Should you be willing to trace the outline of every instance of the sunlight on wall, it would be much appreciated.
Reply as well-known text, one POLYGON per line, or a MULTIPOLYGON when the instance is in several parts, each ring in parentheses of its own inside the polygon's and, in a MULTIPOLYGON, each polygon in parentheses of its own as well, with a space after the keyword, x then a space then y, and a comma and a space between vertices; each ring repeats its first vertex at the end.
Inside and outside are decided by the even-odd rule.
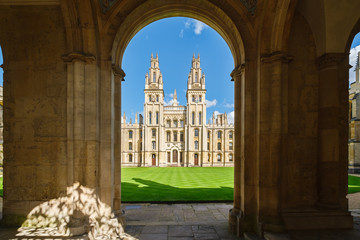
MULTIPOLYGON (((75 232, 82 228, 87 232, 90 239, 116 239, 120 237, 121 239, 126 236, 123 228, 116 217, 112 212, 111 207, 100 201, 100 200, 94 192, 96 190, 82 186, 78 183, 74 183, 74 185, 67 188, 67 196, 47 201, 35 207, 28 215, 26 220, 18 230, 17 237, 48 236, 66 236, 79 235, 75 232)), ((126 239, 132 239, 129 235, 126 239)))

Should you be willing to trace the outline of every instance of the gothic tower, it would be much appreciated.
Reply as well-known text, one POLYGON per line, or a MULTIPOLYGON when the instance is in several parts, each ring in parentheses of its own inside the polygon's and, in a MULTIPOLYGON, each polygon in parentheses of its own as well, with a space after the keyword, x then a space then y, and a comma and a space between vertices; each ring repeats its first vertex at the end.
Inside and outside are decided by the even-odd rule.
POLYGON ((203 153, 206 151, 206 135, 207 131, 206 126, 206 107, 205 96, 206 92, 205 83, 205 75, 202 71, 200 64, 200 55, 196 59, 194 53, 192 61, 190 72, 188 78, 186 98, 187 96, 187 122, 186 127, 187 137, 186 150, 188 154, 187 158, 196 165, 201 166, 205 159, 207 155, 203 153))
POLYGON ((149 71, 145 77, 145 88, 144 92, 145 96, 144 111, 145 121, 143 130, 144 134, 143 145, 144 155, 143 159, 152 159, 152 165, 158 165, 159 161, 159 154, 162 150, 162 144, 159 144, 162 142, 163 130, 164 129, 159 126, 163 126, 163 110, 164 102, 163 81, 159 66, 159 61, 158 54, 156 54, 156 58, 154 58, 152 53, 151 58, 149 71))

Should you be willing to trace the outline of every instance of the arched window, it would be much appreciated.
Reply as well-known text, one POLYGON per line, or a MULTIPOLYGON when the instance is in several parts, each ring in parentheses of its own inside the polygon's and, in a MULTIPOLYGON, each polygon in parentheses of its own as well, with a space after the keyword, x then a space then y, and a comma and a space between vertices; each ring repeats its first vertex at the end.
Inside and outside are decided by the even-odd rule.
POLYGON ((171 127, 171 120, 167 120, 166 123, 166 127, 171 127))
POLYGON ((169 142, 171 141, 170 136, 170 132, 168 130, 167 135, 166 139, 168 143, 169 142))
POLYGON ((221 154, 218 154, 217 157, 217 161, 220 162, 221 162, 221 154))
POLYGON ((199 142, 197 141, 194 142, 195 148, 197 151, 199 148, 199 142))
POLYGON ((173 141, 176 142, 177 140, 177 133, 175 130, 173 133, 173 141))
POLYGON ((196 71, 195 73, 195 81, 197 84, 198 80, 198 76, 196 71))
POLYGON ((217 146, 219 151, 220 149, 221 151, 221 142, 218 142, 217 146))
POLYGON ((233 150, 233 143, 231 142, 229 142, 229 150, 233 150))
POLYGON ((229 161, 232 162, 233 160, 233 155, 231 153, 229 156, 229 161))
POLYGON ((157 73, 153 72, 153 81, 155 84, 156 80, 156 74, 157 73))
POLYGON ((159 102, 159 95, 156 95, 156 102, 159 102))
POLYGON ((129 139, 132 139, 133 135, 133 131, 129 131, 129 139))
POLYGON ((155 150, 156 148, 156 141, 152 141, 152 149, 155 150))
POLYGON ((233 137, 233 132, 231 130, 229 133, 229 138, 232 139, 233 137))
POLYGON ((159 124, 159 112, 156 112, 156 124, 159 124))
POLYGON ((152 124, 152 112, 150 110, 149 115, 149 124, 152 124))
POLYGON ((195 123, 195 112, 192 112, 192 125, 196 124, 195 123))
POLYGON ((151 102, 151 95, 149 95, 149 102, 151 102))
POLYGON ((132 147, 132 142, 129 142, 129 150, 130 150, 134 149, 132 147))
POLYGON ((197 137, 199 136, 199 129, 195 129, 194 132, 194 136, 197 137))
POLYGON ((128 162, 132 162, 132 154, 129 154, 128 158, 128 162))
POLYGON ((175 118, 175 120, 173 120, 174 127, 178 127, 178 122, 175 118))
POLYGON ((202 123, 201 119, 202 121, 202 115, 200 111, 199 114, 199 125, 203 124, 202 123))
POLYGON ((180 141, 183 142, 184 140, 184 132, 180 132, 180 141))
POLYGON ((222 132, 220 131, 218 131, 218 139, 221 139, 222 135, 222 132))
POLYGON ((155 138, 156 136, 156 129, 152 129, 152 137, 155 138))

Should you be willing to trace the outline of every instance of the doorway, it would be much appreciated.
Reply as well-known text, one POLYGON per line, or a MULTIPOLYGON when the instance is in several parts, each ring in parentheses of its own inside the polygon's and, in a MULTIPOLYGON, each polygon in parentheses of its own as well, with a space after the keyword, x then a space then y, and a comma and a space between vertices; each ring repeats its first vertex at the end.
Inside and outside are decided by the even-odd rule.
POLYGON ((152 154, 152 166, 156 166, 156 155, 154 154, 152 154))
POLYGON ((197 166, 199 165, 198 160, 198 154, 194 154, 194 165, 197 166))

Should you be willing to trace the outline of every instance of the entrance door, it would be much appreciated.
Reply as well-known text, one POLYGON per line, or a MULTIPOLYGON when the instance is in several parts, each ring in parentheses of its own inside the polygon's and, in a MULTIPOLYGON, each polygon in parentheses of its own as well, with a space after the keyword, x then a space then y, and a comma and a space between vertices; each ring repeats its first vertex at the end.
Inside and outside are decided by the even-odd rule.
POLYGON ((178 159, 178 154, 177 150, 173 150, 173 162, 176 163, 177 163, 178 159))
POLYGON ((152 166, 156 166, 156 155, 154 154, 152 154, 152 166))
POLYGON ((198 160, 198 154, 195 154, 194 157, 194 165, 197 166, 199 165, 198 160))

